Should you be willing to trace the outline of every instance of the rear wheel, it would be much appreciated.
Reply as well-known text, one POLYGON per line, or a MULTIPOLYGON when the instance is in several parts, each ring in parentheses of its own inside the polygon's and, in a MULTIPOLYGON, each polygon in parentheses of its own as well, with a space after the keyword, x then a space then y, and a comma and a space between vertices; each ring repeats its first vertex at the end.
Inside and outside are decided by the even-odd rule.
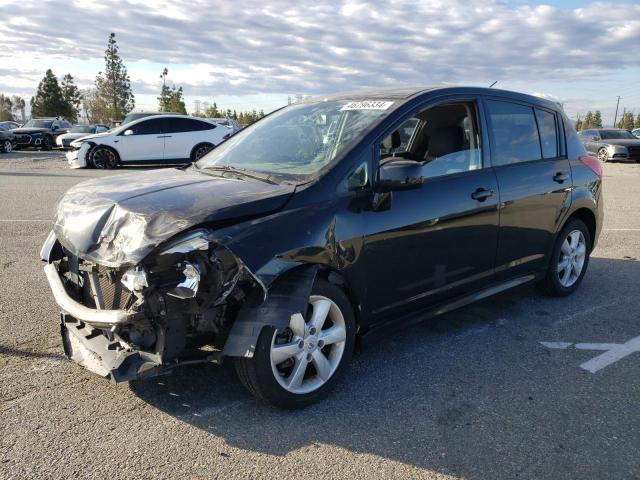
POLYGON ((574 218, 568 221, 558 236, 556 240, 551 258, 549 269, 545 278, 539 285, 545 293, 555 296, 567 296, 577 289, 581 282, 587 269, 591 248, 591 240, 589 231, 582 221, 574 218))
POLYGON ((105 146, 96 146, 90 154, 90 158, 91 164, 94 168, 101 169, 113 169, 117 167, 119 162, 118 156, 116 152, 110 148, 105 146))
POLYGON ((214 145, 207 143, 201 143, 203 144, 196 145, 193 149, 191 155, 191 161, 196 162, 205 155, 212 149, 214 148, 214 145))
POLYGON ((335 384, 339 375, 349 360, 353 351, 355 339, 355 320, 352 307, 347 297, 341 289, 322 279, 317 279, 312 290, 307 311, 305 316, 298 314, 292 316, 288 327, 280 332, 271 327, 265 327, 259 336, 253 358, 237 358, 235 363, 238 376, 246 388, 255 396, 276 406, 289 409, 302 408, 323 398, 335 384))
POLYGON ((12 142, 9 140, 5 140, 3 143, 3 150, 5 153, 9 153, 12 152, 13 148, 12 142))
POLYGON ((598 150, 598 159, 603 162, 607 162, 609 159, 609 157, 607 149, 603 147, 598 150))

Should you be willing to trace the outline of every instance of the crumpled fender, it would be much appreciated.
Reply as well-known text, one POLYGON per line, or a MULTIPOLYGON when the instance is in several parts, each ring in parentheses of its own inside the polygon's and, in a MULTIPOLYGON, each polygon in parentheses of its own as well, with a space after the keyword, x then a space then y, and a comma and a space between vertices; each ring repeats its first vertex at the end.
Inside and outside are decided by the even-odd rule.
POLYGON ((278 330, 287 328, 293 315, 305 315, 314 280, 318 269, 318 265, 304 265, 304 266, 292 269, 283 274, 273 283, 269 289, 266 301, 257 306, 245 305, 240 311, 233 325, 222 352, 223 356, 252 357, 256 347, 256 343, 262 329, 266 326, 272 326, 278 330))

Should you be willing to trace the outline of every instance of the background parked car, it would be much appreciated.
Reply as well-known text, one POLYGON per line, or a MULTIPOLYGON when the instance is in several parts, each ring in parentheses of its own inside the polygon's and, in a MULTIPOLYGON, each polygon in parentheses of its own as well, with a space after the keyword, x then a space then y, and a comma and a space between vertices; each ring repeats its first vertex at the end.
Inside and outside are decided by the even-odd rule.
POLYGON ((0 151, 7 153, 11 152, 15 146, 16 139, 15 136, 11 130, 5 123, 12 123, 10 122, 2 122, 0 125, 0 151))
POLYGON ((70 143, 75 150, 67 153, 67 158, 72 168, 81 168, 87 166, 98 168, 114 168, 121 164, 167 163, 171 164, 190 163, 198 159, 227 138, 229 134, 229 128, 207 121, 187 116, 162 114, 144 117, 103 133, 85 137, 70 143))
POLYGON ((62 118, 57 117, 55 118, 42 118, 29 120, 23 127, 12 130, 16 137, 16 149, 25 148, 39 148, 43 150, 50 150, 55 144, 55 139, 60 135, 66 133, 72 127, 70 123, 62 118))
POLYGON ((13 121, 2 121, 4 122, 0 122, 0 129, 9 130, 17 128, 19 128, 22 126, 18 123, 13 121))
POLYGON ((110 129, 106 125, 100 124, 94 124, 90 125, 74 125, 69 132, 58 136, 56 140, 56 144, 63 149, 71 148, 70 144, 74 141, 91 134, 102 133, 106 132, 110 129))
POLYGON ((635 137, 640 138, 640 128, 639 128, 632 130, 632 133, 635 137))
POLYGON ((640 140, 627 130, 610 128, 612 129, 590 129, 579 132, 579 136, 587 151, 596 155, 601 161, 606 162, 610 160, 633 160, 640 163, 640 140))
POLYGON ((208 120, 218 124, 224 125, 232 129, 232 134, 234 134, 241 130, 242 128, 239 123, 235 120, 227 117, 228 118, 211 118, 206 120, 208 120))

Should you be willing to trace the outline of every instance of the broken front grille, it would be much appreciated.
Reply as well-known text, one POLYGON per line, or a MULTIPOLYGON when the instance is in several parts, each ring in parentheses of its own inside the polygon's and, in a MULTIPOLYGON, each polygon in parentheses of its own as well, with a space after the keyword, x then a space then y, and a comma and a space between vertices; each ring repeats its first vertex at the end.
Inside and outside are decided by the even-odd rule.
POLYGON ((120 281, 124 272, 102 266, 84 262, 80 264, 80 268, 83 287, 83 297, 85 305, 93 308, 102 309, 126 309, 130 307, 134 301, 132 293, 125 288, 120 281))

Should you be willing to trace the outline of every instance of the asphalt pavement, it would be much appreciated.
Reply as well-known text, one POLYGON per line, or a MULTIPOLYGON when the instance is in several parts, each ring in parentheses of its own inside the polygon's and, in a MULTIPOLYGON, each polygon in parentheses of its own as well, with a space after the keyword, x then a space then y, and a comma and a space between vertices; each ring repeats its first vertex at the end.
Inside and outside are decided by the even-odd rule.
POLYGON ((605 164, 605 225, 581 289, 567 299, 546 298, 528 285, 411 328, 358 354, 333 394, 321 403, 297 412, 280 411, 254 400, 239 384, 231 368, 211 365, 183 367, 170 376, 117 386, 93 375, 63 357, 60 338, 58 310, 49 291, 37 253, 48 233, 55 203, 67 188, 85 179, 121 173, 68 169, 60 152, 17 152, 0 156, 0 479, 101 478, 183 478, 187 479, 302 478, 550 479, 640 479, 640 352, 633 346, 640 343, 640 214, 640 164, 605 164), (607 348, 619 353, 602 359, 607 348), (595 371, 584 368, 595 357, 595 371))

